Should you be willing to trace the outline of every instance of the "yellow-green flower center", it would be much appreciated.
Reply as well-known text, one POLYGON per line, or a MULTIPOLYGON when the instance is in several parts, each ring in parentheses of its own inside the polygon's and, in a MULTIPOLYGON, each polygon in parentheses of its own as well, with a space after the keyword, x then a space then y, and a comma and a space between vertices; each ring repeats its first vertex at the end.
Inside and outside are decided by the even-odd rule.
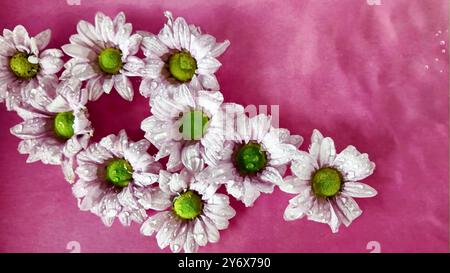
POLYGON ((169 71, 172 76, 179 81, 184 82, 191 80, 194 75, 197 68, 197 64, 195 59, 187 52, 179 52, 172 54, 169 58, 169 71))
POLYGON ((9 65, 11 70, 18 78, 25 79, 29 79, 35 77, 37 74, 39 69, 39 65, 38 64, 30 63, 28 60, 29 55, 26 53, 21 52, 17 52, 10 58, 9 65))
POLYGON ((116 158, 108 163, 106 167, 105 178, 105 180, 118 187, 126 187, 132 179, 133 170, 132 167, 128 161, 124 159, 118 158, 116 158))
POLYGON ((57 114, 54 118, 54 132, 56 136, 62 139, 67 139, 71 138, 74 134, 74 129, 73 127, 75 118, 73 112, 62 112, 57 114))
POLYGON ((120 70, 121 69, 123 64, 121 59, 122 55, 122 53, 119 49, 113 48, 107 48, 103 50, 102 50, 98 56, 98 62, 100 69, 104 72, 108 74, 117 74, 120 70))
POLYGON ((265 168, 267 163, 267 159, 266 152, 262 150, 261 145, 257 143, 250 143, 245 144, 241 145, 235 153, 234 158, 234 164, 237 169, 241 174, 246 175, 252 175, 257 173, 265 168))
POLYGON ((186 191, 174 199, 173 204, 173 210, 176 215, 180 218, 184 220, 191 220, 199 216, 202 211, 203 207, 203 203, 201 197, 196 193, 192 191, 186 191))
POLYGON ((209 118, 203 111, 199 110, 194 110, 189 112, 184 113, 181 119, 182 124, 179 128, 179 131, 182 135, 185 140, 200 140, 206 131, 209 122, 209 118))
POLYGON ((331 197, 337 194, 340 189, 342 181, 342 176, 340 172, 333 168, 325 167, 318 170, 313 174, 312 181, 312 188, 314 192, 317 196, 324 197, 331 197))

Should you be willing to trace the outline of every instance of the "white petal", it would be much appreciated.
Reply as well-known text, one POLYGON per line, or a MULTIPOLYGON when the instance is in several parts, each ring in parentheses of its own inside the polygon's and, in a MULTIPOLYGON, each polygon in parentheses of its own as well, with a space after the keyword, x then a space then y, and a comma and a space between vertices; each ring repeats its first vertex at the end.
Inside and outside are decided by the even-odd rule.
POLYGON ((266 182, 274 184, 278 186, 284 184, 283 179, 278 170, 272 167, 266 167, 263 171, 259 177, 262 180, 266 182))
POLYGON ((203 87, 210 90, 219 90, 219 84, 215 75, 213 74, 208 74, 204 75, 199 75, 199 79, 202 84, 203 87))
POLYGON ((297 205, 289 204, 285 209, 283 217, 285 221, 291 221, 296 220, 303 217, 305 212, 304 211, 302 208, 297 205))
POLYGON ((160 229, 167 220, 171 212, 167 211, 166 211, 155 214, 154 216, 153 216, 147 219, 142 225, 140 229, 140 233, 145 236, 150 236, 155 232, 160 230, 160 229))
POLYGON ((172 217, 169 217, 159 231, 156 236, 157 242, 159 247, 162 249, 170 245, 171 240, 172 242, 173 235, 177 230, 178 226, 180 225, 180 221, 178 221, 172 217))
POLYGON ((51 31, 50 29, 46 29, 35 36, 34 39, 35 39, 37 48, 41 51, 45 49, 49 43, 51 38, 51 31))
POLYGON ((75 177, 74 166, 74 162, 73 158, 67 158, 61 162, 61 165, 62 171, 67 182, 71 183, 71 184, 75 182, 75 177))
POLYGON ((360 198, 364 198, 373 197, 377 195, 377 191, 373 188, 366 184, 358 182, 345 182, 342 190, 342 194, 352 197, 360 198))
POLYGON ((128 76, 141 76, 142 70, 145 66, 145 62, 139 58, 135 56, 129 56, 126 61, 126 62, 123 67, 123 69, 126 71, 122 72, 128 76))
POLYGON ((18 49, 26 49, 28 50, 30 39, 29 35, 27 31, 22 25, 19 25, 15 27, 13 31, 13 37, 14 43, 18 49))
POLYGON ((86 87, 86 89, 88 92, 88 97, 89 101, 95 101, 99 99, 103 93, 102 76, 98 76, 98 77, 88 80, 86 87))
MULTIPOLYGON (((196 59, 200 60, 206 57, 210 53, 211 49, 215 46, 216 42, 216 40, 213 36, 206 34, 205 35, 201 35, 193 37, 192 38, 190 52, 191 50, 193 57, 194 55, 196 59)), ((213 57, 208 57, 213 59, 213 57)), ((209 73, 204 73, 207 74, 211 74, 209 73)))
POLYGON ((52 56, 49 56, 41 58, 39 63, 42 70, 42 73, 47 74, 54 74, 60 71, 63 66, 64 63, 63 62, 60 58, 50 57, 52 56))
POLYGON ((143 51, 146 57, 153 54, 159 57, 164 55, 164 54, 168 53, 168 49, 165 44, 160 41, 156 35, 150 34, 150 36, 143 38, 142 42, 143 50, 143 51))
POLYGON ((195 107, 195 103, 194 98, 191 92, 186 85, 180 85, 180 87, 176 89, 174 93, 173 94, 173 100, 184 107, 195 107))
POLYGON ((16 52, 16 48, 12 44, 2 37, 0 35, 0 56, 10 57, 11 56, 16 52))
POLYGON ((329 223, 329 222, 331 218, 331 206, 327 199, 321 198, 315 198, 312 205, 311 209, 308 212, 308 220, 314 221, 322 223, 329 223))
POLYGON ((363 179, 367 177, 372 174, 375 168, 375 163, 370 161, 367 154, 361 154, 355 147, 350 145, 336 156, 336 158, 333 163, 333 165, 343 172, 344 179, 348 181, 358 181, 363 179))
POLYGON ((226 184, 227 192, 238 200, 242 201, 245 205, 247 207, 251 207, 256 200, 260 195, 260 192, 257 187, 256 183, 251 181, 252 180, 247 177, 242 182, 240 181, 230 181, 230 182, 226 184))
POLYGON ((188 25, 184 19, 185 18, 179 17, 174 21, 173 28, 174 37, 177 41, 177 45, 178 43, 182 49, 190 50, 191 37, 191 33, 188 25))
POLYGON ((207 217, 203 215, 200 216, 203 223, 208 237, 208 241, 211 243, 215 243, 219 241, 220 240, 220 236, 219 232, 217 228, 211 220, 207 217))
POLYGON ((293 194, 302 192, 306 187, 310 187, 309 181, 302 180, 295 176, 289 176, 284 178, 284 183, 282 183, 279 187, 282 191, 293 194))
POLYGON ((158 181, 158 176, 157 174, 142 172, 143 173, 138 172, 134 172, 133 175, 133 179, 135 183, 141 186, 147 186, 152 184, 158 181))
POLYGON ((159 188, 153 188, 149 189, 148 188, 144 189, 141 189, 137 190, 136 195, 138 199, 138 202, 146 209, 151 209, 155 210, 160 211, 164 210, 168 208, 172 205, 172 199, 173 197, 159 188))
POLYGON ((184 248, 185 253, 196 253, 198 250, 198 246, 199 246, 196 242, 192 231, 193 227, 192 228, 193 224, 192 223, 188 223, 189 227, 184 248))
POLYGON ((35 118, 26 120, 10 129, 10 132, 14 135, 22 139, 38 138, 39 137, 44 136, 49 132, 51 132, 52 128, 51 120, 43 118, 35 118))
POLYGON ((172 241, 170 243, 170 248, 173 253, 177 253, 180 252, 181 248, 182 250, 184 245, 185 244, 188 231, 187 228, 188 228, 188 224, 186 223, 184 224, 179 225, 178 229, 175 234, 174 232, 174 237, 172 241))
POLYGON ((116 15, 116 16, 113 21, 114 26, 117 27, 122 25, 125 24, 126 20, 126 17, 124 12, 122 11, 120 12, 116 15))
POLYGON ((177 143, 171 147, 169 155, 169 158, 166 166, 167 170, 173 172, 177 171, 182 168, 181 156, 180 149, 180 144, 179 142, 177 143))
POLYGON ((126 48, 121 47, 123 54, 123 56, 127 56, 126 57, 135 55, 138 52, 140 44, 142 40, 142 37, 138 34, 133 34, 132 36, 127 39, 126 48))
POLYGON ((156 116, 158 119, 163 120, 170 120, 178 118, 181 115, 179 114, 184 112, 185 108, 181 106, 177 103, 173 101, 168 98, 162 96, 158 96, 154 98, 153 99, 153 104, 151 110, 152 114, 156 116))
POLYGON ((172 193, 173 192, 180 192, 187 188, 188 188, 189 178, 183 173, 174 173, 171 177, 170 181, 169 182, 169 187, 172 193))
POLYGON ((337 233, 339 229, 339 227, 341 223, 341 221, 337 213, 337 212, 334 207, 330 201, 328 201, 330 204, 330 215, 331 213, 330 219, 328 223, 333 233, 337 233))
POLYGON ((82 163, 84 164, 80 164, 76 169, 76 172, 78 176, 82 179, 86 181, 92 181, 96 179, 97 179, 97 173, 98 169, 96 164, 88 163, 82 163))
POLYGON ((182 151, 181 158, 183 165, 190 171, 194 173, 200 172, 204 167, 204 162, 200 154, 200 150, 199 143, 197 143, 184 147, 182 151))
POLYGON ((337 195, 335 198, 336 203, 338 207, 345 217, 349 222, 348 224, 352 223, 351 222, 362 214, 362 210, 359 207, 355 200, 351 197, 349 197, 341 195, 337 195))
POLYGON ((117 199, 121 205, 125 208, 130 209, 135 209, 133 210, 139 209, 139 205, 133 193, 132 184, 129 184, 127 187, 123 188, 119 194, 117 194, 117 199))
POLYGON ((212 74, 216 72, 219 68, 221 65, 221 63, 216 59, 212 57, 208 57, 201 59, 197 64, 197 70, 199 74, 212 74))
POLYGON ((71 72, 73 77, 77 78, 82 81, 90 79, 95 77, 99 75, 95 69, 94 68, 94 67, 89 64, 85 63, 75 64, 71 69, 71 72))
POLYGON ((115 87, 120 96, 126 100, 131 101, 133 100, 133 97, 134 93, 132 84, 128 77, 124 75, 118 75, 114 77, 115 79, 115 87))
POLYGON ((215 58, 218 57, 223 54, 228 47, 229 47, 230 43, 230 41, 226 40, 224 42, 220 43, 216 43, 216 44, 212 49, 209 54, 210 56, 215 58))
POLYGON ((202 219, 196 218, 194 221, 193 235, 196 242, 199 246, 205 246, 208 242, 208 236, 201 220, 202 219))
POLYGON ((219 110, 220 106, 223 102, 224 99, 222 93, 218 91, 199 91, 198 93, 198 97, 196 98, 196 102, 198 106, 205 110, 212 115, 213 115, 219 110))
POLYGON ((311 193, 311 189, 306 188, 298 195, 293 198, 289 200, 289 204, 284 213, 284 219, 287 221, 291 221, 303 217, 311 208, 312 207, 314 198, 311 193))
POLYGON ((86 43, 87 43, 94 46, 98 49, 105 48, 105 44, 101 39, 100 34, 101 33, 96 31, 95 27, 91 24, 83 20, 81 20, 77 25, 77 31, 80 35, 82 39, 86 41, 86 43))
POLYGON ((303 180, 310 180, 314 171, 318 168, 317 162, 311 157, 311 155, 303 151, 299 151, 296 156, 292 163, 291 167, 291 171, 299 178, 303 180))
POLYGON ((97 58, 97 54, 95 52, 88 48, 79 45, 73 44, 66 44, 61 47, 64 52, 68 55, 72 57, 77 58, 88 61, 90 60, 94 60, 97 58))
POLYGON ((111 76, 111 78, 106 78, 104 79, 102 87, 104 92, 108 94, 109 94, 112 89, 112 88, 114 85, 114 80, 111 76))
POLYGON ((251 140, 256 140, 259 144, 269 132, 272 128, 271 123, 272 118, 271 117, 264 114, 260 114, 258 115, 253 117, 249 119, 249 123, 250 137, 251 140))
POLYGON ((332 164, 335 158, 336 154, 335 145, 334 147, 334 142, 331 138, 327 137, 322 140, 320 144, 320 148, 318 160, 320 166, 328 166, 332 164))
POLYGON ((51 57, 60 58, 64 56, 63 52, 59 49, 46 49, 41 53, 39 57, 41 58, 44 57, 51 57))

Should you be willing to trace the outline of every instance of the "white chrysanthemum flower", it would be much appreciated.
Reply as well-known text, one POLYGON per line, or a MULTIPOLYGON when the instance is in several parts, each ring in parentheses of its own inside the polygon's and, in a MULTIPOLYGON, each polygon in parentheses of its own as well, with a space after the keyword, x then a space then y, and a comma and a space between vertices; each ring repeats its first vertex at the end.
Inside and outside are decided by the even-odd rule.
POLYGON ((74 175, 73 168, 74 156, 82 149, 87 147, 89 140, 93 133, 93 129, 91 123, 88 119, 88 112, 85 104, 87 101, 86 91, 81 89, 81 83, 77 80, 73 79, 61 83, 55 91, 45 90, 41 87, 29 91, 28 105, 21 107, 16 107, 17 114, 25 121, 11 128, 11 133, 22 139, 18 147, 18 151, 22 154, 29 154, 27 161, 28 163, 40 160, 45 164, 61 165, 66 179, 70 182, 74 182, 74 175))
POLYGON ((243 113, 243 109, 234 109, 238 114, 236 118, 233 130, 226 131, 233 131, 232 136, 227 136, 227 140, 222 151, 222 158, 214 168, 216 172, 223 172, 231 174, 232 178, 225 182, 227 191, 238 200, 242 201, 247 207, 252 206, 261 193, 272 193, 275 185, 279 185, 283 184, 283 176, 287 168, 287 165, 296 153, 303 140, 301 136, 295 135, 290 135, 288 129, 274 128, 271 123, 271 117, 266 115, 262 114, 249 118, 243 113))
POLYGON ((311 139, 311 144, 308 152, 300 151, 290 167, 294 176, 285 177, 285 183, 280 185, 281 190, 298 195, 290 200, 284 214, 284 219, 290 221, 302 218, 306 215, 309 220, 328 224, 333 233, 337 232, 341 223, 347 226, 363 212, 353 198, 366 198, 375 196, 377 193, 375 189, 359 181, 371 175, 375 168, 375 164, 370 161, 367 154, 361 154, 355 147, 350 145, 337 155, 333 140, 328 137, 324 138, 318 130, 314 130, 311 139))
POLYGON ((89 100, 96 100, 104 93, 110 93, 113 87, 117 90, 121 97, 129 101, 133 100, 134 92, 129 76, 139 76, 136 72, 136 67, 141 67, 144 62, 134 55, 138 52, 142 38, 139 34, 132 34, 132 27, 131 23, 126 23, 125 13, 121 12, 116 16, 114 20, 100 12, 95 15, 95 26, 83 20, 78 23, 77 28, 78 33, 70 37, 70 44, 66 44, 62 48, 65 53, 73 58, 65 64, 65 70, 60 78, 65 79, 74 77, 87 82, 87 87, 89 94, 89 100))
POLYGON ((199 246, 205 246, 208 242, 213 243, 218 242, 220 238, 219 230, 225 230, 229 224, 229 220, 235 216, 235 211, 229 204, 228 196, 215 192, 220 186, 219 182, 223 180, 223 173, 212 172, 209 168, 204 169, 204 163, 199 153, 198 143, 184 150, 182 156, 185 167, 181 172, 172 174, 161 170, 159 177, 159 188, 148 189, 138 201, 147 208, 162 211, 152 216, 141 225, 141 233, 146 236, 150 236, 156 232, 157 243, 161 249, 170 246, 171 252, 179 252, 182 248, 186 252, 197 252, 199 246))
POLYGON ((33 37, 29 37, 27 30, 21 25, 17 25, 13 31, 6 29, 3 30, 3 36, 0 35, 0 102, 6 101, 6 106, 8 110, 12 110, 16 105, 20 106, 23 100, 26 100, 29 90, 41 87, 45 89, 54 89, 57 84, 57 78, 55 74, 59 72, 63 66, 63 62, 60 58, 64 55, 60 49, 45 49, 50 41, 51 35, 51 31, 48 29, 40 33, 33 37))
POLYGON ((213 165, 220 158, 224 140, 223 117, 221 113, 221 107, 223 100, 223 95, 218 91, 191 91, 185 86, 180 86, 179 88, 169 87, 175 89, 170 92, 170 96, 155 96, 153 102, 151 109, 152 115, 144 120, 141 125, 141 129, 145 132, 145 137, 160 150, 156 156, 157 160, 169 156, 167 167, 168 171, 179 171, 182 167, 181 156, 181 152, 183 148, 197 142, 200 142, 200 148, 203 158, 208 165, 213 165))
POLYGON ((112 134, 101 139, 100 143, 94 143, 77 155, 77 162, 78 166, 76 172, 79 178, 72 188, 74 196, 78 199, 78 205, 81 210, 86 211, 90 211, 101 218, 101 219, 106 226, 111 226, 116 216, 123 225, 130 225, 131 221, 141 223, 147 216, 145 209, 137 202, 136 195, 138 192, 143 191, 145 187, 157 181, 160 164, 154 160, 154 158, 147 153, 150 143, 146 140, 141 140, 137 142, 133 142, 129 140, 124 130, 121 130, 117 136, 112 134))
POLYGON ((217 59, 227 48, 230 43, 228 40, 218 44, 213 36, 201 33, 200 29, 193 25, 188 25, 183 17, 179 17, 174 20, 171 12, 166 11, 164 14, 167 18, 167 22, 157 36, 149 33, 143 33, 142 49, 145 56, 145 67, 141 71, 144 78, 141 83, 140 88, 141 94, 146 97, 151 97, 155 94, 167 91, 167 86, 171 86, 188 85, 190 88, 195 85, 194 89, 215 90, 220 90, 219 85, 214 73, 218 70, 221 64, 217 59))

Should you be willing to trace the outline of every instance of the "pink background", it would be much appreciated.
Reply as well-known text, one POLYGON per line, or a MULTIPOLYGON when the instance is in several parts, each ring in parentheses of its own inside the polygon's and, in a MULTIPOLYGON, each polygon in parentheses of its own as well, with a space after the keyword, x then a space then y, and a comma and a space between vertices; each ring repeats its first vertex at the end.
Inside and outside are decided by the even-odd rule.
MULTIPOLYGON (((284 223, 282 216, 289 199, 293 196, 276 190, 273 194, 260 197, 253 208, 246 208, 238 202, 231 203, 238 213, 227 230, 221 233, 221 242, 200 248, 200 252, 369 252, 365 246, 371 241, 379 241, 382 252, 449 252, 448 115, 448 0, 380 0, 381 5, 368 5, 366 0, 306 1, 217 0, 213 1, 107 1, 81 0, 81 5, 69 5, 63 1, 0 1, 0 28, 11 28, 22 23, 33 35, 47 27, 53 30, 52 48, 68 43, 68 37, 76 31, 76 22, 81 19, 92 21, 98 9, 112 16, 123 9, 135 28, 157 33, 165 21, 162 12, 167 9, 197 25, 220 40, 229 39, 232 44, 220 60, 224 65, 217 74, 226 100, 243 104, 280 105, 280 126, 304 136, 306 141, 302 148, 308 147, 311 130, 316 128, 335 139, 338 151, 351 144, 368 153, 377 166, 375 173, 365 181, 377 189, 380 194, 375 198, 357 200, 364 213, 347 229, 343 227, 338 234, 332 234, 328 226, 304 220, 284 223)), ((78 210, 69 185, 64 181, 59 167, 25 163, 26 156, 16 153, 18 139, 9 134, 9 128, 21 120, 13 113, 8 113, 1 104, 0 116, 0 252, 69 252, 65 246, 71 241, 79 241, 82 252, 160 252, 155 239, 141 236, 137 224, 125 229, 117 222, 107 229, 96 216, 78 210)), ((124 128, 135 141, 143 137, 143 132, 139 129, 140 121, 149 115, 148 102, 138 95, 132 103, 127 103, 114 93, 88 105, 96 131, 95 140, 124 128)))

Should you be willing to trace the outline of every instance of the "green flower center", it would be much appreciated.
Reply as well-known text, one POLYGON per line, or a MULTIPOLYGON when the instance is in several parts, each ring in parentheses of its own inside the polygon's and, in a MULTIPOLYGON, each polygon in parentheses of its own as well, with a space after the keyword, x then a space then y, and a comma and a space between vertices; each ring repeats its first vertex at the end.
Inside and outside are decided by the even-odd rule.
POLYGON ((75 118, 73 112, 61 112, 56 115, 54 119, 54 132, 56 136, 62 139, 67 139, 71 138, 74 134, 74 129, 73 127, 75 118))
POLYGON ((185 140, 199 140, 204 134, 207 128, 208 122, 209 122, 209 118, 203 111, 199 110, 194 110, 189 112, 184 113, 181 120, 182 122, 181 126, 179 127, 179 131, 182 135, 185 140))
POLYGON ((121 59, 122 55, 121 51, 119 49, 113 48, 107 48, 103 50, 102 50, 98 56, 98 63, 102 71, 108 74, 117 74, 120 70, 121 69, 123 64, 121 59))
POLYGON ((196 193, 192 191, 186 191, 177 197, 173 202, 173 210, 176 215, 180 218, 184 220, 191 220, 199 216, 203 208, 203 204, 200 196, 196 193))
POLYGON ((39 65, 37 64, 30 63, 28 60, 29 55, 26 53, 21 52, 17 52, 10 58, 9 65, 11 70, 18 78, 25 79, 29 79, 34 77, 38 74, 39 65))
POLYGON ((342 180, 342 176, 340 172, 333 168, 325 167, 320 169, 315 172, 312 178, 312 188, 314 192, 317 196, 324 197, 331 197, 335 195, 340 189, 342 180))
POLYGON ((106 167, 105 179, 109 182, 115 186, 122 187, 126 187, 132 179, 133 170, 132 167, 128 161, 123 159, 118 158, 109 162, 106 167))
POLYGON ((184 82, 191 80, 194 75, 197 68, 197 64, 195 59, 187 52, 177 52, 169 57, 169 71, 172 76, 179 81, 184 82))
POLYGON ((261 145, 257 143, 251 143, 251 142, 241 146, 235 153, 234 160, 234 164, 240 173, 244 175, 252 175, 262 170, 266 166, 267 162, 267 157, 265 151, 261 150, 261 145))

